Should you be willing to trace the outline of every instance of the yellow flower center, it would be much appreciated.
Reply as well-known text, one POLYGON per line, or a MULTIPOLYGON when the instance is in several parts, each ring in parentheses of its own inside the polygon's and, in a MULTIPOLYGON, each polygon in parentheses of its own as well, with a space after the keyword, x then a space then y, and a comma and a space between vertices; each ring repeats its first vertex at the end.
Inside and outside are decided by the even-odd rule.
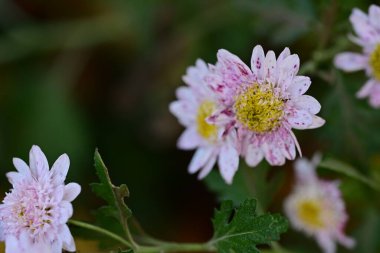
POLYGON ((324 223, 321 216, 322 216, 322 212, 323 210, 321 204, 318 200, 305 200, 298 204, 297 210, 298 216, 303 223, 308 226, 315 229, 320 229, 324 227, 324 223))
POLYGON ((210 140, 216 139, 217 135, 217 126, 208 123, 206 120, 214 111, 216 107, 214 103, 210 101, 205 101, 199 105, 196 121, 197 123, 197 130, 200 136, 201 135, 203 138, 208 139, 212 139, 210 140))
POLYGON ((376 79, 380 80, 380 44, 378 44, 375 49, 370 56, 370 60, 369 61, 371 67, 373 71, 373 74, 376 79))
POLYGON ((280 125, 283 114, 284 101, 273 93, 273 90, 270 84, 260 86, 257 82, 246 89, 241 93, 237 97, 235 102, 234 107, 238 121, 242 123, 246 127, 250 130, 255 132, 262 133, 271 131, 275 129, 280 125))

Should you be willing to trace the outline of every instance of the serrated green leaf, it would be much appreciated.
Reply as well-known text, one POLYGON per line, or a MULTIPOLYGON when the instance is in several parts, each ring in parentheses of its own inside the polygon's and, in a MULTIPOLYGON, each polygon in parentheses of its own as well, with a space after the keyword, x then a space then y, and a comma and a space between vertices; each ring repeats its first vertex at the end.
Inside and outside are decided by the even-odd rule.
POLYGON ((243 203, 239 208, 235 209, 232 201, 223 201, 220 210, 216 210, 213 221, 214 233, 213 239, 209 242, 217 248, 219 253, 236 253, 245 252, 260 253, 256 246, 263 244, 268 244, 272 241, 279 240, 280 234, 285 232, 288 227, 288 223, 286 219, 280 215, 276 214, 272 215, 273 214, 256 215, 256 200, 252 199, 243 202, 243 203))
POLYGON ((113 185, 110 178, 108 171, 97 149, 94 155, 95 168, 97 175, 101 183, 95 183, 91 185, 93 190, 97 195, 105 200, 108 204, 108 206, 102 207, 102 212, 114 217, 119 221, 123 228, 123 229, 127 229, 127 220, 132 216, 132 212, 125 203, 124 200, 125 197, 129 197, 129 191, 127 185, 123 184, 118 187, 113 185))
POLYGON ((326 159, 319 164, 319 168, 320 167, 331 170, 332 171, 340 173, 362 182, 373 188, 373 189, 380 190, 380 186, 373 180, 363 175, 350 165, 338 160, 331 158, 327 159, 326 159))

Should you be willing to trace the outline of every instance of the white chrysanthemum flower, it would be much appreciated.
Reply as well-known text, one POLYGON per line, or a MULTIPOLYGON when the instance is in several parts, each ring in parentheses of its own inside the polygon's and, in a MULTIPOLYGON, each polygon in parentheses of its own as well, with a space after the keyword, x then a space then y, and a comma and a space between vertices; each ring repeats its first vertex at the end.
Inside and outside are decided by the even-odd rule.
POLYGON ((304 232, 308 235, 314 237, 322 249, 324 253, 334 253, 336 250, 336 241, 348 248, 352 248, 355 244, 354 240, 346 236, 343 231, 348 218, 345 207, 339 188, 339 183, 336 181, 328 181, 320 180, 317 176, 315 170, 320 161, 320 156, 314 156, 313 160, 309 161, 305 159, 298 159, 295 163, 296 183, 292 193, 287 198, 284 203, 285 212, 289 219, 292 226, 296 229, 304 232))
POLYGON ((208 67, 205 62, 197 59, 196 66, 189 67, 186 74, 183 79, 188 86, 178 88, 176 94, 178 100, 171 103, 169 107, 172 114, 176 116, 180 123, 184 125, 186 129, 179 139, 177 145, 181 149, 188 150, 197 149, 193 157, 188 169, 190 173, 194 173, 200 170, 199 179, 201 179, 208 175, 217 161, 222 176, 227 183, 231 183, 234 175, 238 168, 239 158, 239 154, 237 148, 237 141, 236 132, 233 128, 228 131, 225 129, 232 126, 218 126, 206 122, 206 119, 219 109, 218 101, 213 93, 205 83, 204 78, 209 71, 208 67))
POLYGON ((276 60, 275 52, 270 51, 265 55, 262 47, 258 45, 253 50, 250 68, 236 56, 225 50, 219 50, 217 56, 218 60, 216 65, 210 67, 210 71, 205 78, 207 83, 217 96, 221 105, 219 110, 207 120, 215 124, 228 124, 236 127, 241 146, 240 151, 249 166, 255 166, 264 158, 272 165, 283 165, 286 159, 293 160, 296 155, 296 146, 300 150, 297 140, 291 129, 310 129, 322 126, 325 121, 316 115, 320 110, 321 106, 315 98, 304 94, 308 89, 311 83, 310 78, 305 76, 297 76, 300 64, 298 55, 290 53, 287 47, 276 60))
POLYGON ((337 55, 334 60, 335 66, 345 71, 350 72, 364 69, 369 79, 357 93, 357 98, 364 98, 369 97, 369 101, 370 105, 376 108, 380 108, 380 7, 372 4, 369 9, 369 14, 367 15, 360 10, 355 8, 350 16, 350 20, 355 32, 358 37, 350 36, 354 42, 363 48, 363 52, 361 53, 345 52, 337 55))
POLYGON ((61 253, 63 249, 67 251, 74 252, 75 248, 74 240, 66 223, 73 213, 73 208, 71 202, 77 197, 81 190, 81 186, 75 183, 64 184, 70 163, 68 156, 64 154, 59 157, 50 170, 46 157, 38 146, 33 146, 30 153, 29 167, 25 162, 18 158, 14 158, 13 163, 18 172, 8 172, 7 176, 13 188, 6 196, 0 206, 1 239, 5 240, 6 248, 6 253, 61 253))

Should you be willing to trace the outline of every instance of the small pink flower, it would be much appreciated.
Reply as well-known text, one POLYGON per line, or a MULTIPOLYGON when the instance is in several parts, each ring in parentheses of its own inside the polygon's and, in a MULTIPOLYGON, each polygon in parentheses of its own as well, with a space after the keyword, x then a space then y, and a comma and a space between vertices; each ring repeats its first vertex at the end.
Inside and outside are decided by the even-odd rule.
POLYGON ((208 175, 217 161, 222 176, 227 183, 231 183, 234 175, 238 168, 239 158, 239 154, 237 148, 237 140, 236 131, 230 126, 220 126, 207 122, 206 119, 219 109, 219 103, 213 92, 206 84, 204 78, 208 74, 209 69, 205 62, 197 59, 196 66, 189 67, 186 74, 183 79, 188 86, 178 88, 176 94, 178 100, 171 103, 169 107, 171 113, 177 117, 180 123, 187 128, 180 137, 177 144, 180 149, 188 150, 197 149, 191 161, 188 169, 191 174, 200 171, 198 178, 201 179, 208 175), (231 128, 228 132, 225 128, 231 128))
POLYGON ((18 158, 14 158, 13 162, 17 172, 8 172, 7 176, 13 188, 6 196, 0 206, 1 239, 5 240, 6 248, 6 253, 61 253, 63 249, 71 252, 75 252, 75 244, 72 236, 66 223, 73 213, 73 208, 71 202, 77 197, 81 190, 81 186, 75 183, 64 184, 70 163, 68 156, 64 154, 59 157, 50 170, 46 157, 38 146, 33 146, 30 152, 29 167, 25 162, 18 158))
POLYGON ((356 33, 357 37, 351 36, 351 39, 363 49, 362 53, 345 52, 337 55, 334 60, 335 66, 347 72, 350 72, 364 69, 369 79, 361 89, 357 93, 357 98, 364 98, 369 97, 369 104, 375 108, 380 108, 380 7, 372 4, 369 9, 369 14, 367 15, 360 10, 355 8, 352 12, 350 19, 352 25, 356 33))
POLYGON ((295 163, 296 183, 292 193, 287 198, 284 203, 285 212, 289 219, 292 226, 296 229, 304 232, 308 235, 314 237, 322 249, 324 253, 332 253, 336 252, 336 241, 348 248, 354 248, 355 241, 344 234, 344 228, 348 218, 339 188, 339 183, 336 181, 330 181, 320 180, 317 176, 315 170, 320 161, 320 156, 314 156, 313 160, 309 161, 305 159, 298 159, 295 163))
POLYGON ((296 76, 300 66, 299 57, 295 54, 291 55, 289 49, 285 48, 276 60, 275 52, 270 51, 265 55, 262 47, 258 45, 253 50, 250 68, 236 56, 223 49, 218 52, 217 56, 218 60, 215 66, 210 66, 210 72, 205 76, 205 80, 214 92, 221 105, 218 111, 208 118, 208 122, 218 125, 233 125, 237 130, 240 145, 239 150, 244 157, 248 165, 255 166, 264 158, 272 165, 283 165, 286 159, 294 159, 296 155, 296 146, 300 150, 297 140, 291 129, 310 129, 322 126, 325 121, 316 115, 320 110, 321 106, 315 98, 304 94, 308 89, 311 83, 310 78, 305 76, 296 76))

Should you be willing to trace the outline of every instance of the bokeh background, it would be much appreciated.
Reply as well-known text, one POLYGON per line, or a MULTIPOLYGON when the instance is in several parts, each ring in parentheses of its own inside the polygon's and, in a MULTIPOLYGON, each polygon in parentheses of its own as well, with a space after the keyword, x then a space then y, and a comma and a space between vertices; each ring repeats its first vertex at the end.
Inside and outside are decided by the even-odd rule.
MULTIPOLYGON (((82 185, 83 192, 75 202, 75 218, 95 222, 94 210, 104 203, 92 193, 88 183, 96 181, 93 165, 93 152, 97 146, 105 161, 115 184, 127 183, 132 196, 126 201, 142 225, 149 233, 164 239, 190 242, 207 240, 212 232, 210 219, 219 199, 227 196, 216 194, 194 176, 187 174, 187 166, 193 153, 177 150, 175 142, 183 129, 168 111, 168 104, 175 99, 175 89, 183 84, 181 77, 198 57, 214 64, 218 48, 225 48, 249 62, 253 47, 260 43, 266 50, 273 49, 278 55, 286 45, 300 56, 304 74, 312 76, 313 84, 308 93, 317 98, 322 104, 321 115, 328 123, 321 129, 296 132, 305 156, 309 157, 318 149, 326 156, 340 159, 355 166, 360 172, 373 178, 380 178, 380 136, 378 132, 380 112, 369 107, 366 101, 359 101, 353 96, 365 81, 364 73, 344 75, 333 68, 331 61, 336 48, 359 50, 347 42, 346 35, 352 31, 348 19, 353 6, 367 11, 369 5, 379 1, 359 0, 180 0, 81 0, 52 1, 0 0, 0 187, 3 193, 11 187, 4 176, 7 171, 13 170, 12 157, 27 159, 29 150, 33 144, 39 145, 52 163, 61 153, 69 153, 71 165, 67 181, 76 181, 82 185)), ((358 240, 358 248, 352 252, 380 253, 380 238, 379 195, 364 185, 338 174, 321 171, 326 177, 340 178, 351 219, 347 231, 358 240)), ((282 179, 276 183, 273 201, 268 201, 268 208, 273 212, 282 212, 282 200, 292 187, 292 163, 288 162, 285 167, 268 168, 269 174, 282 173, 282 179)), ((280 242, 294 252, 320 252, 316 244, 302 234, 290 231, 280 242)), ((101 249, 97 249, 100 238, 72 227, 78 243, 78 252, 106 252, 107 243, 101 243, 101 249)), ((243 197, 245 193, 235 188, 227 188, 209 179, 211 188, 243 197)))

